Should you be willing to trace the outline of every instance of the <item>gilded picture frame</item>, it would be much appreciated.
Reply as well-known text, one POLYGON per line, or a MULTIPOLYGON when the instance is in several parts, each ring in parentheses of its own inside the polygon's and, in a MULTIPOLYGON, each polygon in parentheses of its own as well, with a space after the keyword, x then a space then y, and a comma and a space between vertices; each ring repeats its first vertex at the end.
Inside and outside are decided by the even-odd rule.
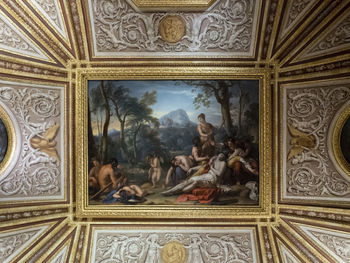
POLYGON ((145 67, 136 67, 90 68, 80 68, 76 69, 75 114, 72 118, 75 122, 74 136, 76 157, 75 161, 76 195, 77 201, 75 214, 78 219, 87 218, 92 219, 96 218, 103 219, 113 218, 117 220, 152 222, 181 222, 185 224, 213 221, 217 223, 231 222, 236 218, 249 216, 257 219, 263 217, 267 218, 271 217, 271 191, 272 169, 272 125, 271 112, 272 108, 270 82, 270 70, 262 69, 223 67, 199 67, 187 66, 183 67, 171 66, 159 67, 155 66, 145 67), (141 80, 145 81, 150 80, 257 80, 259 84, 259 142, 259 201, 257 205, 247 205, 225 206, 214 205, 210 206, 172 205, 148 205, 126 206, 96 205, 89 202, 88 181, 88 89, 89 82, 97 80, 115 81, 120 80, 141 80))
POLYGON ((14 125, 10 115, 9 115, 7 109, 6 111, 4 107, 1 103, 0 106, 0 116, 1 124, 6 131, 6 136, 7 142, 5 154, 3 154, 0 163, 0 174, 4 176, 5 172, 11 164, 10 160, 16 155, 18 155, 18 149, 16 149, 18 144, 17 139, 15 126, 14 125), (15 153, 17 150, 17 154, 15 153))
POLYGON ((346 175, 344 176, 350 177, 350 159, 348 147, 349 147, 348 138, 349 127, 350 121, 350 106, 347 102, 339 111, 338 117, 331 123, 331 127, 332 131, 330 138, 330 142, 332 151, 331 158, 335 159, 335 163, 338 164, 337 168, 341 168, 339 170, 340 173, 346 175), (346 141, 343 140, 346 139, 346 141))

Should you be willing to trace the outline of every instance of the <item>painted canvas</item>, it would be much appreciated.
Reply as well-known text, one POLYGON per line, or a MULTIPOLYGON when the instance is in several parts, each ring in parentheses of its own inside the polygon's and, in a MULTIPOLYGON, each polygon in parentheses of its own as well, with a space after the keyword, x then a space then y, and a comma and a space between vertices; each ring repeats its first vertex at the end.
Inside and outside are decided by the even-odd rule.
POLYGON ((6 128, 2 120, 0 118, 0 163, 2 162, 6 154, 8 145, 8 137, 6 128))
POLYGON ((145 205, 257 205, 259 200, 259 80, 89 80, 88 85, 88 122, 89 194, 90 204, 124 205, 128 204, 145 205))

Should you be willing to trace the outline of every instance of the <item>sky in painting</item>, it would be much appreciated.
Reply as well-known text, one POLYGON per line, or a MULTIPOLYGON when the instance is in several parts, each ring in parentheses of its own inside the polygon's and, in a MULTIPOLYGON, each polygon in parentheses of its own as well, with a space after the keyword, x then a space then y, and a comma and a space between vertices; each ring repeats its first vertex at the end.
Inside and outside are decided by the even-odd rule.
MULTIPOLYGON (((193 103, 195 98, 200 90, 191 85, 190 81, 172 80, 141 80, 137 81, 127 80, 114 81, 115 87, 120 85, 130 89, 130 96, 140 98, 146 92, 157 91, 157 102, 153 105, 151 105, 154 117, 159 118, 172 111, 179 109, 185 110, 191 121, 197 123, 197 117, 200 113, 204 113, 208 122, 212 123, 214 125, 219 126, 222 121, 220 106, 213 95, 210 100, 210 107, 208 108, 201 105, 200 109, 196 109, 193 103)), ((251 101, 258 102, 258 80, 245 80, 240 82, 245 90, 249 92, 251 99, 251 101)), ((89 89, 97 86, 101 81, 89 81, 89 89)), ((110 128, 118 129, 118 122, 113 118, 110 128)), ((237 104, 238 100, 234 97, 231 101, 233 105, 237 104)))

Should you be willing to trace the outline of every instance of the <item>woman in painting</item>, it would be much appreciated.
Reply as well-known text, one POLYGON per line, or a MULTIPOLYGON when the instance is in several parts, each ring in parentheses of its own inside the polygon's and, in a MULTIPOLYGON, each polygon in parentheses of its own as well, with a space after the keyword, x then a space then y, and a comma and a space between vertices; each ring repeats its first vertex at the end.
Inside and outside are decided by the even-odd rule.
POLYGON ((178 184, 187 178, 187 173, 189 170, 193 165, 193 161, 189 156, 183 155, 178 155, 180 156, 175 156, 171 161, 171 165, 169 169, 166 177, 165 184, 166 186, 170 186, 172 187, 178 184))
POLYGON ((197 130, 200 136, 200 141, 202 146, 201 151, 202 155, 211 157, 214 156, 215 152, 214 130, 214 126, 210 123, 206 122, 205 116, 206 115, 202 113, 198 115, 198 121, 197 130))
POLYGON ((177 185, 166 191, 162 192, 163 195, 171 195, 183 193, 190 193, 193 189, 201 187, 206 187, 215 188, 219 185, 224 174, 226 169, 226 159, 225 154, 221 153, 217 156, 212 157, 209 162, 210 168, 208 172, 198 176, 191 176, 190 178, 185 180, 177 185))
POLYGON ((99 190, 98 177, 100 170, 102 166, 99 159, 95 157, 93 157, 92 160, 93 167, 91 169, 89 173, 89 193, 94 194, 92 193, 96 193, 99 190))

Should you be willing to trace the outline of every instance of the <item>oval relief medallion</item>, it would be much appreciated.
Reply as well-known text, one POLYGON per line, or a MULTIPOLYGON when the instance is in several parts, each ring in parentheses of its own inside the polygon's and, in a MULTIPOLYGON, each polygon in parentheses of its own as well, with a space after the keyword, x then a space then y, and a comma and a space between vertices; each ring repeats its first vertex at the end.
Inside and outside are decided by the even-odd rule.
POLYGON ((184 20, 180 16, 174 15, 167 15, 160 21, 159 28, 159 33, 164 41, 171 43, 175 43, 181 40, 185 34, 186 32, 186 25, 184 20))
POLYGON ((165 245, 161 251, 161 257, 164 263, 184 263, 186 259, 186 250, 183 244, 180 243, 176 241, 171 241, 165 245))

